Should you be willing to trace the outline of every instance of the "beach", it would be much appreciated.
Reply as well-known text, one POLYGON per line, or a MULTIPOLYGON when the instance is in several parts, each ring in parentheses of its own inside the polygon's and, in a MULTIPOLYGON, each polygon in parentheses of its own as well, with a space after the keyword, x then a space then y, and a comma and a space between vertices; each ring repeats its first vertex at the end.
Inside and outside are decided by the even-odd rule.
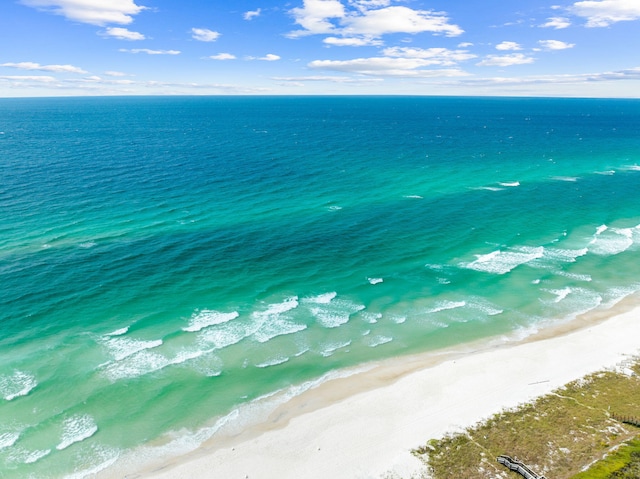
MULTIPOLYGON (((573 322, 545 330, 521 342, 492 341, 472 344, 453 350, 386 361, 365 372, 346 378, 326 382, 276 409, 264 423, 254 425, 233 437, 211 440, 191 454, 152 466, 127 477, 148 477, 171 479, 199 477, 220 478, 352 478, 411 477, 424 470, 424 465, 411 454, 411 449, 425 444, 428 440, 461 430, 506 408, 513 408, 592 372, 623 365, 624 361, 637 354, 640 347, 640 307, 629 309, 630 300, 609 310, 606 320, 590 314, 573 322)), ((103 477, 116 477, 111 470, 103 477)))

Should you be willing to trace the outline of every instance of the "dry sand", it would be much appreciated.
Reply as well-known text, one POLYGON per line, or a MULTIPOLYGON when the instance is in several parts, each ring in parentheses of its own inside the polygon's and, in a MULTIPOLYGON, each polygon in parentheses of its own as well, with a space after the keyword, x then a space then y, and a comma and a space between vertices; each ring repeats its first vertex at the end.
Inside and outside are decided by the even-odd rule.
POLYGON ((615 310, 607 311, 608 319, 592 315, 542 333, 523 342, 494 341, 468 345, 462 350, 401 358, 375 365, 371 370, 345 378, 326 382, 280 406, 267 419, 231 437, 213 438, 195 451, 180 458, 172 458, 126 477, 239 479, 340 479, 379 478, 390 471, 406 479, 423 469, 423 464, 410 454, 410 450, 446 433, 460 430, 504 409, 523 403, 594 371, 615 366, 640 351, 640 307, 624 312, 619 304, 615 310))

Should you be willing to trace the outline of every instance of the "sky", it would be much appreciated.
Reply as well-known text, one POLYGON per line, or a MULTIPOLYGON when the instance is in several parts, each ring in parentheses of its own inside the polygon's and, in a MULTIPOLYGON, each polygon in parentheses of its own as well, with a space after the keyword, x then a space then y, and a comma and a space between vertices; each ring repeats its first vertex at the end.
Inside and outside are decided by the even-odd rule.
POLYGON ((497 96, 640 97, 640 0, 161 0, 0 0, 0 97, 138 95, 486 95, 497 96))

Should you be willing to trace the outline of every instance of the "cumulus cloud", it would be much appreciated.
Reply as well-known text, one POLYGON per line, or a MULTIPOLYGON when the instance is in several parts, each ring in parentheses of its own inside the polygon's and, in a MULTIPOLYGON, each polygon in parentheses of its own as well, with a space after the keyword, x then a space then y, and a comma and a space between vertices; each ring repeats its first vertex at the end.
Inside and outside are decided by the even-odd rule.
POLYGON ((515 65, 528 64, 532 63, 536 60, 521 53, 513 53, 515 54, 502 55, 489 55, 483 60, 476 65, 481 66, 498 66, 503 67, 515 65))
POLYGON ((213 31, 209 29, 199 28, 191 28, 192 37, 196 40, 206 42, 212 42, 217 40, 221 34, 219 32, 213 31))
POLYGON ((640 3, 636 0, 587 0, 576 2, 567 9, 573 14, 587 19, 586 27, 605 27, 620 21, 631 21, 640 19, 640 3))
POLYGON ((391 6, 391 0, 353 0, 348 3, 349 9, 339 0, 304 0, 302 8, 295 8, 290 11, 296 21, 303 29, 291 32, 288 36, 294 38, 307 35, 320 34, 340 35, 344 37, 364 37, 377 38, 385 34, 402 33, 414 33, 430 32, 451 37, 462 34, 463 30, 459 26, 450 23, 446 13, 429 10, 416 10, 403 6, 391 6))
POLYGON ((74 21, 102 26, 113 23, 118 24, 128 24, 133 21, 133 17, 147 8, 135 4, 134 0, 111 0, 107 1, 99 0, 20 0, 25 5, 66 17, 68 19, 74 21))
POLYGON ((105 30, 101 35, 115 38, 123 40, 132 40, 130 41, 144 40, 146 37, 142 34, 138 32, 131 31, 125 28, 119 27, 110 27, 105 30))
POLYGON ((33 70, 53 72, 72 73, 77 73, 84 74, 88 72, 78 67, 70 65, 40 65, 39 63, 29 62, 20 62, 18 63, 6 63, 0 64, 0 66, 5 67, 15 68, 25 70, 33 70))
POLYGON ((218 53, 220 54, 210 56, 207 58, 214 60, 231 60, 236 59, 236 56, 232 54, 228 53, 218 53))
POLYGON ((261 10, 259 7, 257 10, 253 11, 248 11, 244 13, 243 18, 246 20, 251 20, 256 17, 260 16, 261 12, 261 10))
POLYGON ((572 43, 567 43, 562 41, 556 40, 542 40, 537 43, 543 48, 547 50, 561 50, 573 48, 576 45, 572 43))
POLYGON ((105 71, 104 74, 108 76, 119 77, 129 76, 126 73, 117 71, 105 71))
POLYGON ((548 19, 548 21, 539 27, 546 28, 563 29, 571 26, 571 21, 566 18, 562 17, 552 17, 548 19))
POLYGON ((384 8, 366 11, 363 15, 346 17, 344 31, 348 34, 367 34, 377 36, 393 33, 413 33, 430 32, 442 34, 452 37, 462 34, 463 30, 456 25, 450 24, 447 16, 440 12, 421 10, 415 10, 402 6, 392 6, 384 8))
POLYGON ((180 51, 176 50, 155 50, 143 48, 141 49, 122 49, 118 50, 121 52, 134 53, 132 54, 145 53, 151 55, 177 55, 181 53, 180 51))
POLYGON ((498 50, 505 51, 515 51, 522 50, 522 49, 521 45, 515 42, 511 41, 504 41, 494 47, 498 50))

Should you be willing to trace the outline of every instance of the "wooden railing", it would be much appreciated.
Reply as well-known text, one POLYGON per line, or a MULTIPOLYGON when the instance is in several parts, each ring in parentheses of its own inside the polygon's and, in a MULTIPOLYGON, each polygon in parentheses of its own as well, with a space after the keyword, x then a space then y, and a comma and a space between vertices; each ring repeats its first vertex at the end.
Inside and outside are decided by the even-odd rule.
POLYGON ((513 459, 510 456, 502 455, 497 458, 498 462, 511 470, 516 472, 522 476, 526 479, 545 479, 544 475, 539 475, 533 472, 530 468, 520 461, 513 459))
POLYGON ((636 417, 632 416, 620 416, 612 413, 611 417, 615 420, 622 423, 632 425, 638 427, 640 427, 640 419, 636 417))

